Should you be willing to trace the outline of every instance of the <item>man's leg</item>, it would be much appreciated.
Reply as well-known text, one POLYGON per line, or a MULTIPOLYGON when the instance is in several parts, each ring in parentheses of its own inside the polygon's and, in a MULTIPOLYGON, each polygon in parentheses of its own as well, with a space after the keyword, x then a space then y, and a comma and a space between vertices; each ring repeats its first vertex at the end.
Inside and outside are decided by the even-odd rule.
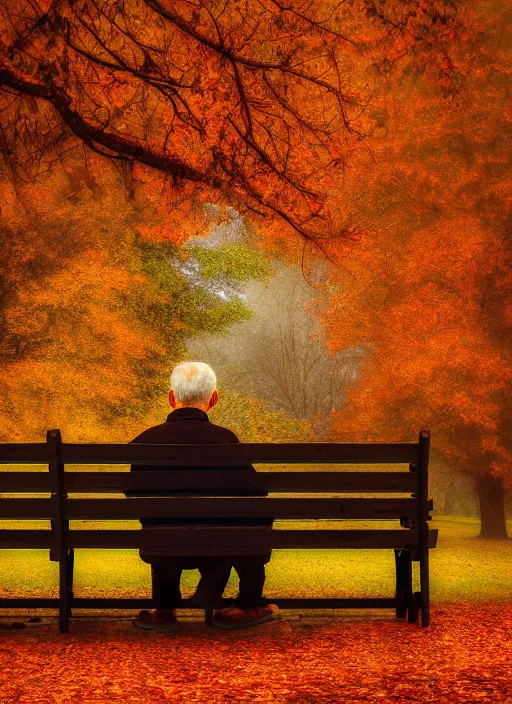
POLYGON ((174 610, 179 604, 181 595, 179 587, 182 569, 181 557, 146 555, 141 549, 140 554, 142 560, 151 565, 153 608, 149 610, 142 610, 134 623, 138 627, 151 630, 159 630, 174 631, 179 630, 179 623, 174 614, 174 610))
POLYGON ((177 608, 181 599, 180 582, 182 572, 181 557, 152 556, 147 560, 151 566, 152 588, 153 605, 156 610, 172 610, 177 608))
POLYGON ((217 610, 214 615, 213 624, 218 627, 227 629, 242 628, 266 622, 275 618, 279 610, 277 605, 271 603, 262 596, 265 579, 265 564, 270 560, 271 552, 266 555, 246 556, 237 556, 232 559, 232 563, 239 577, 239 593, 234 606, 217 610))
POLYGON ((201 577, 195 592, 194 597, 207 608, 214 608, 220 600, 230 575, 232 563, 230 557, 218 556, 205 556, 200 558, 197 567, 200 573, 201 577))
POLYGON ((265 580, 265 564, 270 561, 271 553, 266 555, 240 556, 234 557, 232 563, 239 577, 239 594, 235 600, 235 604, 238 608, 245 609, 254 609, 266 605, 270 602, 262 596, 265 580))

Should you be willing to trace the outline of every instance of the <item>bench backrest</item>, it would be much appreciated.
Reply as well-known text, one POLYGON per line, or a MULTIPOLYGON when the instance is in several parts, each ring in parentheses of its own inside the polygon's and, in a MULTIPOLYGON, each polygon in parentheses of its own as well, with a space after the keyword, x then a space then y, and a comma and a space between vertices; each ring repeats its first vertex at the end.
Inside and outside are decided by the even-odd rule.
MULTIPOLYGON (((48 464, 49 472, 0 472, 0 493, 50 493, 52 498, 0 498, 0 517, 8 519, 48 519, 52 520, 51 543, 54 554, 59 553, 71 520, 132 520, 141 517, 273 517, 277 519, 400 519, 405 517, 419 523, 419 531, 425 529, 432 503, 428 498, 428 464, 430 435, 428 431, 420 431, 418 443, 366 444, 323 443, 258 443, 214 445, 82 444, 62 443, 59 431, 48 431, 46 443, 22 444, 0 444, 0 464, 48 464), (215 491, 224 486, 228 476, 232 486, 236 475, 231 469, 208 470, 258 463, 275 464, 407 464, 409 471, 345 472, 258 472, 269 493, 332 494, 398 494, 398 497, 283 498, 211 497, 186 496, 187 490, 215 491), (71 465, 138 464, 204 468, 185 471, 162 470, 138 472, 75 472, 65 469, 71 465), (101 494, 120 493, 127 489, 159 491, 174 490, 185 494, 178 497, 100 498, 101 494), (85 498, 69 498, 72 493, 84 493, 96 496, 85 498)), ((82 542, 77 535, 74 545, 86 545, 88 531, 81 531, 82 542)))

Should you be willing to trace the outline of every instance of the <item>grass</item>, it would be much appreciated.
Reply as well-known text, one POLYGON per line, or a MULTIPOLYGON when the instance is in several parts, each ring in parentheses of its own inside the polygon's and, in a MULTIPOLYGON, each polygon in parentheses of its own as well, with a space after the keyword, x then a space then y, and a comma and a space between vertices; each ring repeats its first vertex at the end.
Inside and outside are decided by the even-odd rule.
MULTIPOLYGON (((430 527, 439 529, 438 547, 430 552, 431 592, 433 603, 456 603, 461 601, 506 603, 512 601, 512 541, 493 541, 477 539, 481 525, 477 519, 453 516, 434 516, 430 527)), ((265 590, 267 596, 387 596, 394 594, 394 551, 316 550, 274 550, 266 569, 267 575, 265 590)), ((94 550, 82 549, 75 552, 75 595, 80 596, 106 595, 127 596, 148 594, 150 590, 150 567, 141 561, 136 550, 94 550)), ((41 595, 57 595, 58 564, 50 562, 47 550, 1 550, 0 555, 0 595, 37 593, 41 595)), ((358 527, 363 528, 398 527, 396 522, 317 521, 316 528, 358 527)), ((259 471, 334 471, 333 465, 258 465, 259 471)), ((140 523, 123 521, 95 522, 72 521, 71 526, 78 528, 140 528, 140 523)), ((49 521, 0 521, 0 528, 49 528, 49 521)), ((185 596, 193 592, 199 578, 198 571, 183 571, 182 592, 185 596)), ((350 471, 403 471, 403 465, 350 465, 350 471)), ((125 466, 74 466, 72 471, 129 471, 125 466)), ((310 527, 312 522, 284 521, 273 524, 276 529, 310 527)), ((237 578, 233 572, 225 592, 228 597, 236 594, 237 578)), ((48 472, 46 468, 28 465, 17 466, 16 470, 48 472)), ((414 563, 415 588, 419 588, 418 566, 414 563)), ((512 537, 512 521, 508 521, 508 530, 512 537)))
MULTIPOLYGON (((476 538, 480 527, 479 520, 452 516, 437 516, 430 525, 439 529, 438 547, 430 552, 431 568, 431 594, 433 603, 456 603, 462 601, 503 604, 512 602, 512 541, 495 541, 476 538)), ((268 565, 265 592, 266 596, 391 596, 394 592, 394 551, 318 550, 275 550, 268 565)), ((141 561, 136 550, 94 550, 82 549, 75 552, 75 596, 104 596, 107 592, 113 596, 131 596, 148 594, 150 590, 150 567, 141 561)), ((58 564, 50 562, 47 550, 1 550, 0 555, 0 595, 37 593, 41 595, 57 595, 58 564)), ((182 591, 186 597, 195 588, 200 574, 195 570, 183 572, 182 591)), ((229 596, 236 594, 237 578, 233 571, 225 593, 229 596)), ((303 527, 301 522, 281 522, 276 528, 303 527)), ((3 527, 20 527, 28 522, 3 522, 3 527)), ((382 527, 383 521, 363 524, 365 528, 382 527)), ((418 564, 414 563, 415 581, 418 586, 418 564)), ((340 527, 340 523, 326 522, 326 527, 340 527)), ((111 528, 118 527, 121 522, 109 522, 111 528)), ((40 525, 31 527, 46 527, 47 522, 41 520, 40 525)), ((94 526, 105 527, 97 521, 94 526)), ((508 529, 512 535, 512 521, 508 529)), ((139 523, 132 523, 135 530, 139 523)))

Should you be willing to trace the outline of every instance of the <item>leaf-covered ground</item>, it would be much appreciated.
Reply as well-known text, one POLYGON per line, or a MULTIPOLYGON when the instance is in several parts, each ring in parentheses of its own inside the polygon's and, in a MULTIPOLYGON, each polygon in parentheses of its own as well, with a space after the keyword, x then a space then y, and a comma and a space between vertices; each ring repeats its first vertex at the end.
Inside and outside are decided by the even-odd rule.
POLYGON ((163 703, 278 702, 296 704, 350 702, 410 702, 439 704, 512 702, 512 607, 475 606, 467 604, 433 609, 430 629, 399 621, 384 613, 356 616, 352 613, 340 617, 296 619, 285 611, 283 620, 243 631, 227 633, 205 628, 203 624, 184 619, 180 633, 153 633, 137 630, 129 620, 73 622, 71 633, 59 636, 56 626, 39 626, 20 631, 0 631, 0 701, 47 704, 79 702, 86 704, 113 702, 163 703))
MULTIPOLYGON (((29 704, 130 702, 179 704, 234 702, 282 702, 286 704, 384 702, 408 702, 444 704, 512 703, 512 542, 474 539, 478 532, 477 522, 438 518, 432 525, 441 529, 438 547, 431 551, 432 609, 431 626, 427 629, 396 619, 392 611, 283 611, 280 620, 242 631, 228 633, 204 627, 201 611, 179 610, 183 629, 177 634, 144 632, 134 627, 129 613, 76 612, 69 634, 59 635, 55 617, 44 616, 43 621, 20 630, 0 628, 0 704, 19 702, 29 704)), ((305 596, 392 595, 394 587, 393 551, 276 551, 267 570, 266 596, 305 596)), ((127 551, 77 551, 76 595, 147 595, 149 587, 149 567, 127 551)), ((47 551, 3 551, 0 566, 0 593, 56 595, 57 565, 48 561, 47 551)), ((196 571, 184 572, 183 593, 188 596, 198 579, 196 571)), ((9 624, 15 616, 4 610, 0 623, 9 624)), ((236 593, 236 579, 232 577, 226 594, 236 593)))

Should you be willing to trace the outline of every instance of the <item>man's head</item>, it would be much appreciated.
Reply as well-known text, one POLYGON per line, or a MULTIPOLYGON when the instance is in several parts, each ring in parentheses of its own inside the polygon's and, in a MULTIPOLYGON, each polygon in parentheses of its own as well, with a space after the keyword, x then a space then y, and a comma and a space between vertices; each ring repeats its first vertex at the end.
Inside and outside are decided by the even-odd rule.
POLYGON ((172 408, 193 407, 206 411, 210 410, 218 402, 218 393, 216 387, 216 377, 214 372, 207 364, 200 362, 185 362, 176 366, 172 371, 170 381, 169 402, 172 408))

